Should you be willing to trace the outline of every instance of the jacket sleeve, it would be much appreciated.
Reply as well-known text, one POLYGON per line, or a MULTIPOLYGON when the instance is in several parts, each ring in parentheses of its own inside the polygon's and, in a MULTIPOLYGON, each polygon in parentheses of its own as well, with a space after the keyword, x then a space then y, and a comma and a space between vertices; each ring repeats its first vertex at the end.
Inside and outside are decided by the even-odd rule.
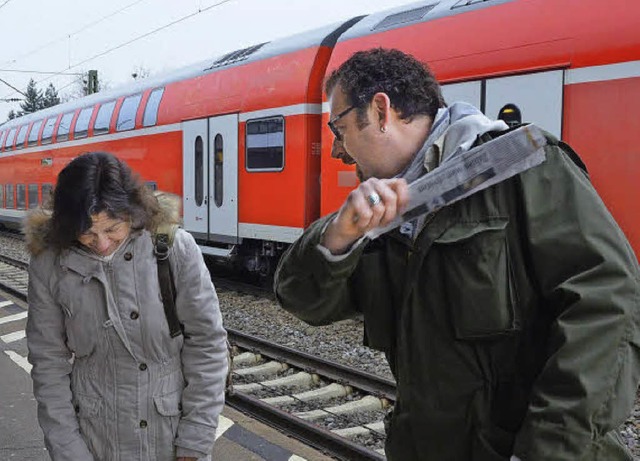
POLYGON ((354 273, 365 245, 360 245, 352 250, 345 258, 338 261, 329 261, 318 248, 322 231, 328 222, 334 218, 334 213, 319 220, 312 224, 296 242, 289 247, 281 259, 275 274, 275 282, 274 286, 276 297, 283 308, 311 325, 324 325, 351 317, 358 313, 350 291, 349 278, 354 273))
POLYGON ((90 461, 94 459, 81 435, 77 418, 73 407, 70 380, 72 366, 70 362, 72 355, 66 344, 65 321, 62 307, 56 303, 52 295, 48 281, 50 275, 53 270, 52 255, 47 252, 32 258, 29 270, 28 304, 29 303, 26 333, 28 348, 28 359, 32 366, 31 372, 34 394, 38 404, 38 419, 44 434, 45 444, 52 459, 63 461, 69 460, 90 461))
POLYGON ((514 454, 524 461, 584 460, 589 447, 604 443, 605 434, 622 424, 632 409, 640 376, 639 281, 638 263, 627 240, 592 186, 586 174, 557 146, 549 145, 547 149, 547 159, 544 164, 521 175, 523 214, 526 225, 526 236, 534 277, 541 293, 545 312, 553 320, 547 344, 539 344, 539 348, 546 348, 547 361, 535 382, 527 414, 516 439, 514 454))
POLYGON ((175 442, 177 449, 177 456, 194 456, 197 452, 201 458, 209 455, 212 450, 219 416, 223 408, 228 361, 226 340, 227 336, 222 321, 217 295, 201 253, 192 236, 183 230, 178 230, 172 247, 175 255, 175 265, 176 305, 178 316, 184 326, 185 336, 181 354, 183 374, 186 382, 182 397, 182 413, 175 442))

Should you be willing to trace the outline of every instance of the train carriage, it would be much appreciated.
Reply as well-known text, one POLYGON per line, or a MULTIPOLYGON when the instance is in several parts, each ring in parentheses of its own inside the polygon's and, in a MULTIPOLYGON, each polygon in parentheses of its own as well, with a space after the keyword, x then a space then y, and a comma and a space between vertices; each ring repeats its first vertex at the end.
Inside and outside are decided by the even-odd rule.
POLYGON ((194 235, 205 254, 238 260, 251 270, 269 273, 283 248, 297 238, 313 220, 338 208, 357 181, 354 169, 330 157, 334 138, 326 126, 329 108, 321 88, 324 78, 355 51, 378 46, 402 49, 429 63, 442 85, 446 101, 463 100, 476 105, 489 116, 536 123, 570 143, 582 155, 597 189, 638 253, 640 249, 639 221, 633 205, 638 189, 635 179, 640 138, 640 122, 634 111, 640 104, 640 5, 624 0, 431 0, 364 16, 278 41, 253 46, 167 75, 67 103, 0 125, 0 220, 15 223, 50 191, 57 173, 71 158, 87 150, 107 150, 126 160, 151 186, 183 196, 184 227, 194 235))

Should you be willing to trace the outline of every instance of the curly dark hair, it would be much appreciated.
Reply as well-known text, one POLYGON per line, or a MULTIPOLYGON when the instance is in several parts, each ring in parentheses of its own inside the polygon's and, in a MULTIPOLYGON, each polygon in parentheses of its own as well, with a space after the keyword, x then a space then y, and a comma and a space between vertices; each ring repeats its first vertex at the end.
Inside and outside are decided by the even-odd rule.
POLYGON ((329 95, 338 84, 349 100, 357 109, 359 128, 366 126, 365 109, 376 93, 382 92, 388 95, 393 109, 397 111, 402 120, 410 120, 416 115, 426 115, 434 119, 439 108, 446 106, 439 84, 428 67, 412 56, 395 49, 376 48, 357 52, 330 74, 325 84, 325 92, 329 95))
POLYGON ((81 234, 91 228, 92 224, 91 216, 105 211, 110 218, 130 219, 134 230, 146 229, 153 230, 163 218, 163 212, 158 201, 151 190, 134 173, 127 164, 110 153, 100 152, 88 152, 74 159, 60 172, 50 205, 52 214, 47 241, 61 248, 67 248, 73 245, 81 234))

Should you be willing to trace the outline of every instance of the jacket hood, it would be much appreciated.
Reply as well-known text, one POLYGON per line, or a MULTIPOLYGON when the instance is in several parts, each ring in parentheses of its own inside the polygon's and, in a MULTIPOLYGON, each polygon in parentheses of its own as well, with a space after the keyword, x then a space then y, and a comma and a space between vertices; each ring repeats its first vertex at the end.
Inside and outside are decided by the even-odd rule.
MULTIPOLYGON (((27 214, 23 223, 23 231, 25 238, 28 251, 32 256, 36 256, 48 248, 54 246, 49 242, 49 237, 51 226, 52 210, 42 207, 38 207, 27 214)), ((154 228, 163 223, 181 223, 181 200, 179 196, 169 193, 157 191, 153 193, 160 204, 161 212, 154 220, 154 228)))

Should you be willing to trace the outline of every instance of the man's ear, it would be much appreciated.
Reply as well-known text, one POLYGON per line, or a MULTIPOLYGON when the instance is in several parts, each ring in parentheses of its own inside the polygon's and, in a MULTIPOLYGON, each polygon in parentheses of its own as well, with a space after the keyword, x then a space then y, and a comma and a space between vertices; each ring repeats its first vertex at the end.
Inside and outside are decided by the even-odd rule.
POLYGON ((389 124, 391 116, 391 110, 390 100, 387 94, 383 92, 378 92, 373 96, 372 101, 372 108, 374 111, 375 120, 376 120, 379 126, 378 127, 382 132, 386 131, 387 125, 389 124))

